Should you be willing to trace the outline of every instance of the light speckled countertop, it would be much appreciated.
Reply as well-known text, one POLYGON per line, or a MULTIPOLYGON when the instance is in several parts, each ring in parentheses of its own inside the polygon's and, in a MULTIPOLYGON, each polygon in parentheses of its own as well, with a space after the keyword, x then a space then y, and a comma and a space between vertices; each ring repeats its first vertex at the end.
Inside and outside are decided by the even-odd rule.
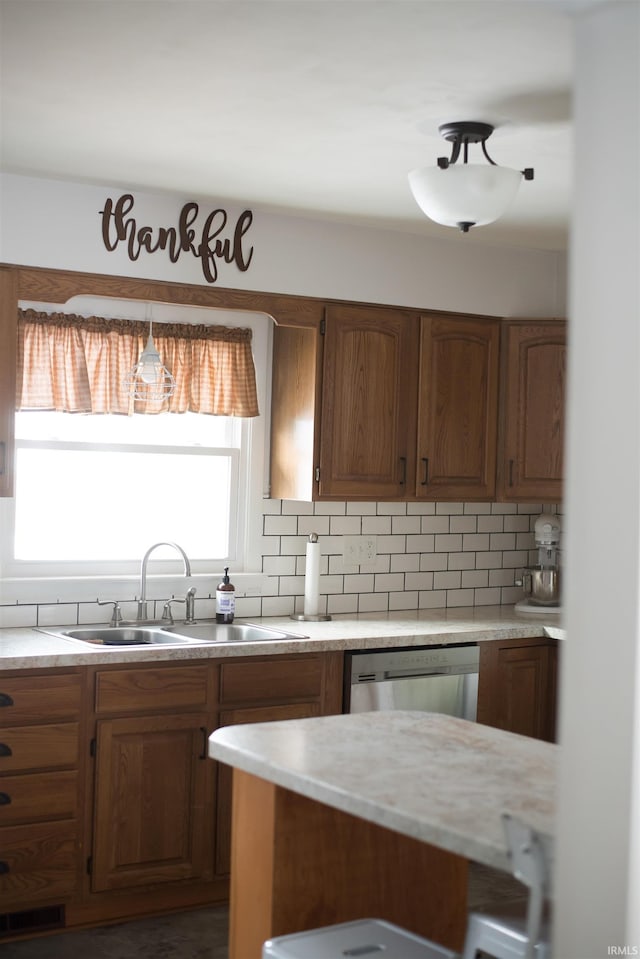
POLYGON ((507 810, 549 836, 554 834, 555 786, 557 746, 445 715, 408 711, 393 711, 356 714, 223 727, 215 731, 209 739, 209 756, 305 796, 409 836, 494 867, 509 871, 506 843, 499 814, 507 810))
POLYGON ((239 642, 220 645, 182 646, 157 646, 146 649, 89 647, 77 641, 53 636, 33 628, 0 628, 0 670, 175 660, 179 661, 317 651, 448 644, 546 636, 564 640, 565 634, 556 611, 545 614, 519 614, 511 606, 494 606, 344 615, 327 622, 301 622, 286 618, 263 618, 250 621, 294 634, 289 639, 273 642, 239 642))

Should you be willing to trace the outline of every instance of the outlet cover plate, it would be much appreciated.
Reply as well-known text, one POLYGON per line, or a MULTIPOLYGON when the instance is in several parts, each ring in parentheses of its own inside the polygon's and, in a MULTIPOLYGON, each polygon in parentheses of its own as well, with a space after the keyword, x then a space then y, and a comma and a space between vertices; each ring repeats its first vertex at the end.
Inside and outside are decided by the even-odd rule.
POLYGON ((343 536, 343 560, 345 564, 350 566, 373 563, 377 556, 377 549, 376 536, 343 536))

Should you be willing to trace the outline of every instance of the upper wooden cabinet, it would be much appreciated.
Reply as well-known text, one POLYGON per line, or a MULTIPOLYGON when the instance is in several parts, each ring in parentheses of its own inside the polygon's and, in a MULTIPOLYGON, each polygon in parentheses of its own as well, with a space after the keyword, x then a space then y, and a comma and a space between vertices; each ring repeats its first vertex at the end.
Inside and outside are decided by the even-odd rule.
POLYGON ((500 320, 453 315, 423 315, 401 310, 346 305, 329 307, 323 336, 319 330, 277 327, 274 336, 271 485, 272 497, 290 499, 492 500, 495 496, 500 320))
POLYGON ((401 498, 406 495, 408 479, 413 470, 415 452, 411 442, 415 413, 417 325, 412 315, 400 311, 363 307, 341 306, 327 310, 324 355, 319 474, 319 495, 335 498, 363 497, 372 500, 383 498, 401 498))
POLYGON ((503 333, 503 394, 501 403, 502 453, 499 468, 499 496, 501 500, 527 502, 559 502, 562 497, 566 363, 566 324, 562 321, 518 321, 505 322, 503 333))
POLYGON ((499 320, 437 316, 424 316, 421 320, 419 379, 416 496, 421 499, 473 500, 494 498, 495 490, 500 329, 499 320))

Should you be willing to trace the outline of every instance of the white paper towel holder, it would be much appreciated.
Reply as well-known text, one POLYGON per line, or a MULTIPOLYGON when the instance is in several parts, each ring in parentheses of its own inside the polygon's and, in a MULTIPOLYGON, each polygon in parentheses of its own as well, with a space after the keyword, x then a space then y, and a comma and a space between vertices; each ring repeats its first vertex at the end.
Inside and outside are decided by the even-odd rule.
MULTIPOLYGON (((318 535, 316 532, 309 534, 307 545, 307 569, 305 575, 305 609, 309 602, 308 583, 307 576, 310 572, 309 568, 312 549, 314 552, 319 551, 318 542, 318 535)), ((330 615, 306 612, 301 614, 291 614, 290 619, 297 621, 319 622, 332 620, 330 615)), ((315 588, 315 594, 313 598, 313 605, 317 607, 318 597, 319 571, 318 560, 318 556, 315 557, 315 569, 316 583, 311 585, 315 588)))

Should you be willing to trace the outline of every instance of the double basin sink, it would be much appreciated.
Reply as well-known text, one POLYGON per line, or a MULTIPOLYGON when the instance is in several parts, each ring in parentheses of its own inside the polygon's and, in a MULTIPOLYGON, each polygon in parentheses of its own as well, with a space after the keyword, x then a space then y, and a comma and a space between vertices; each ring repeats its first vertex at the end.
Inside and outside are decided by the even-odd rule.
POLYGON ((58 628, 40 629, 45 633, 95 647, 114 648, 131 647, 199 645, 216 645, 243 642, 271 642, 306 638, 304 636, 253 624, 219 624, 212 622, 199 622, 194 624, 158 625, 125 625, 109 627, 58 628))

